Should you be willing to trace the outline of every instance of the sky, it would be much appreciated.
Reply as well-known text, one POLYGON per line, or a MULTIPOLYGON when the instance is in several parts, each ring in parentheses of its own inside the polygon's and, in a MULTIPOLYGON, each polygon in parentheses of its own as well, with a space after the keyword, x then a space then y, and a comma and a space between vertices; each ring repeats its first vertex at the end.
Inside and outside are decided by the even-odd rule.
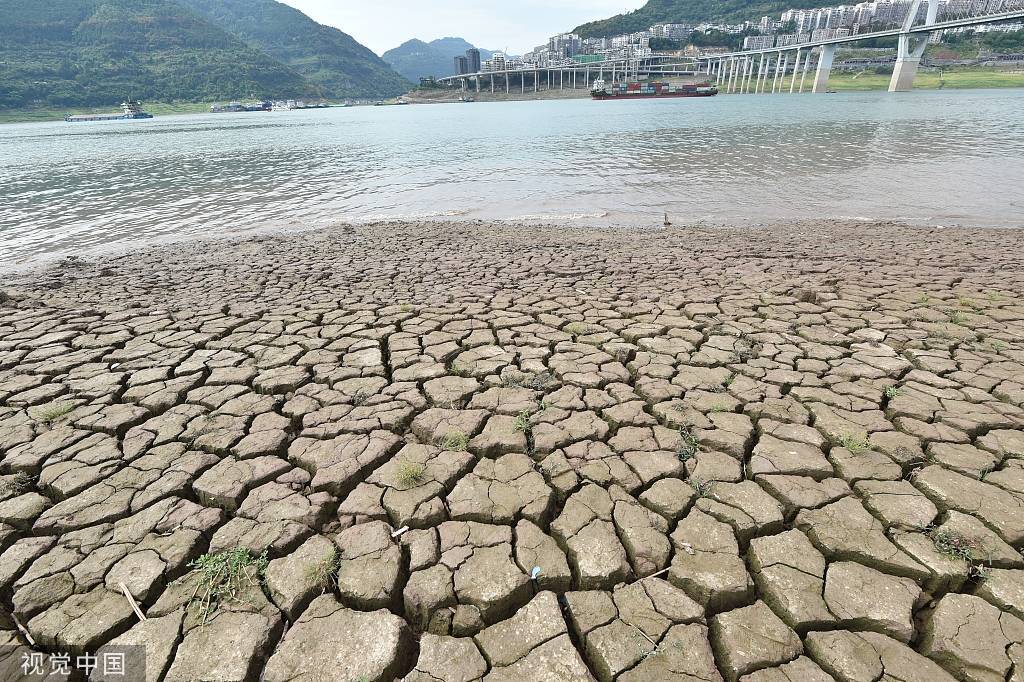
POLYGON ((345 0, 280 0, 306 13, 320 23, 339 28, 378 54, 395 47, 412 38, 428 41, 449 36, 461 37, 478 47, 493 50, 506 50, 511 54, 521 54, 547 42, 549 36, 568 30, 588 21, 602 19, 626 11, 632 11, 644 5, 647 0, 519 0, 515 2, 496 2, 492 0, 376 0, 369 2, 353 2, 345 0))

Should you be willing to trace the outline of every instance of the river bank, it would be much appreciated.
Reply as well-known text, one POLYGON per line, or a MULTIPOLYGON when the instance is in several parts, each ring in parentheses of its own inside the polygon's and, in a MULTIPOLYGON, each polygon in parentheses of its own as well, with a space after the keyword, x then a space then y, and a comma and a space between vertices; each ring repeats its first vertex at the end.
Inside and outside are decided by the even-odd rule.
POLYGON ((111 257, 76 258, 5 278, 0 297, 0 484, 0 636, 19 649, 0 659, 0 670, 16 678, 29 635, 47 652, 145 644, 147 665, 173 679, 519 680, 723 680, 869 678, 952 680, 966 669, 996 680, 1024 667, 1024 558, 1024 230, 914 228, 890 222, 816 221, 738 228, 679 225, 663 229, 595 229, 568 225, 392 223, 324 227, 303 233, 183 242, 111 257))

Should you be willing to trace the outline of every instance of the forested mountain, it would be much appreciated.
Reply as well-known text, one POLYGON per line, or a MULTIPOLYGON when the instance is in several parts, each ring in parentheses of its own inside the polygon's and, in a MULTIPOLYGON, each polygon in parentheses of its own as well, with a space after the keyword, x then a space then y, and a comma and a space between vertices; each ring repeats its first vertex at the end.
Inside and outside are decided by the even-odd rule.
POLYGON ((321 26, 298 11, 271 0, 0 0, 0 108, 67 108, 87 106, 113 106, 129 97, 149 102, 211 101, 250 98, 315 98, 382 97, 400 94, 410 85, 368 49, 337 29, 321 26))
POLYGON ((0 108, 37 106, 56 107, 115 105, 128 97, 150 101, 203 100, 224 99, 254 95, 267 97, 314 96, 317 90, 294 71, 178 5, 166 0, 48 0, 44 1, 0 0, 0 108))
POLYGON ((274 0, 174 0, 205 17, 219 27, 236 35, 253 47, 271 56, 299 72, 303 77, 322 88, 326 96, 333 98, 352 98, 394 96, 406 91, 411 85, 370 50, 341 30, 319 24, 298 10, 274 0))
MULTIPOLYGON (((429 43, 416 39, 409 40, 398 47, 383 53, 383 59, 395 70, 409 80, 416 82, 422 77, 442 77, 455 74, 454 58, 464 54, 474 46, 462 38, 447 37, 434 40, 429 43)), ((488 50, 480 49, 482 61, 488 59, 494 54, 488 50)))
POLYGON ((635 11, 614 16, 608 19, 587 23, 576 28, 575 32, 584 37, 603 37, 645 30, 656 23, 685 23, 720 22, 737 23, 747 20, 755 20, 765 15, 775 16, 790 8, 800 9, 823 6, 822 0, 648 0, 647 4, 635 11))

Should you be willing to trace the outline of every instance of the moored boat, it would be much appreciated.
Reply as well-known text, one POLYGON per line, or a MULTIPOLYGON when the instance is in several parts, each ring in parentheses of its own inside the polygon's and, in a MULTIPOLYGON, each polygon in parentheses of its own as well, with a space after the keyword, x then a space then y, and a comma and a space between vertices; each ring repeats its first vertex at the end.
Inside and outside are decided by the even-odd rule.
POLYGON ((709 82, 695 83, 677 83, 657 81, 645 81, 615 82, 608 86, 603 79, 599 79, 594 82, 591 92, 592 98, 596 100, 621 99, 697 97, 710 97, 718 94, 717 88, 709 82))
POLYGON ((103 121, 126 120, 153 119, 153 115, 142 110, 141 102, 129 100, 121 104, 122 109, 122 113, 99 114, 65 115, 65 122, 80 122, 103 121))

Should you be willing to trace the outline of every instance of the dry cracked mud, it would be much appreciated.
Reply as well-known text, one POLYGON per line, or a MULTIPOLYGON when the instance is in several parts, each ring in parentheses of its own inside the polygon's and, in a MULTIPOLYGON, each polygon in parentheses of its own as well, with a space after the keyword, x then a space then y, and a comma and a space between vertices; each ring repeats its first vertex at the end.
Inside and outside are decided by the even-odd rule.
POLYGON ((641 230, 422 224, 339 227, 306 234, 186 243, 97 260, 73 258, 3 278, 0 323, 0 680, 23 679, 20 655, 28 651, 85 653, 144 644, 146 680, 547 681, 1001 681, 1024 679, 1024 241, 1020 231, 913 228, 891 224, 817 223, 762 228, 641 230), (238 583, 211 603, 202 599, 211 560, 240 556, 238 583))

